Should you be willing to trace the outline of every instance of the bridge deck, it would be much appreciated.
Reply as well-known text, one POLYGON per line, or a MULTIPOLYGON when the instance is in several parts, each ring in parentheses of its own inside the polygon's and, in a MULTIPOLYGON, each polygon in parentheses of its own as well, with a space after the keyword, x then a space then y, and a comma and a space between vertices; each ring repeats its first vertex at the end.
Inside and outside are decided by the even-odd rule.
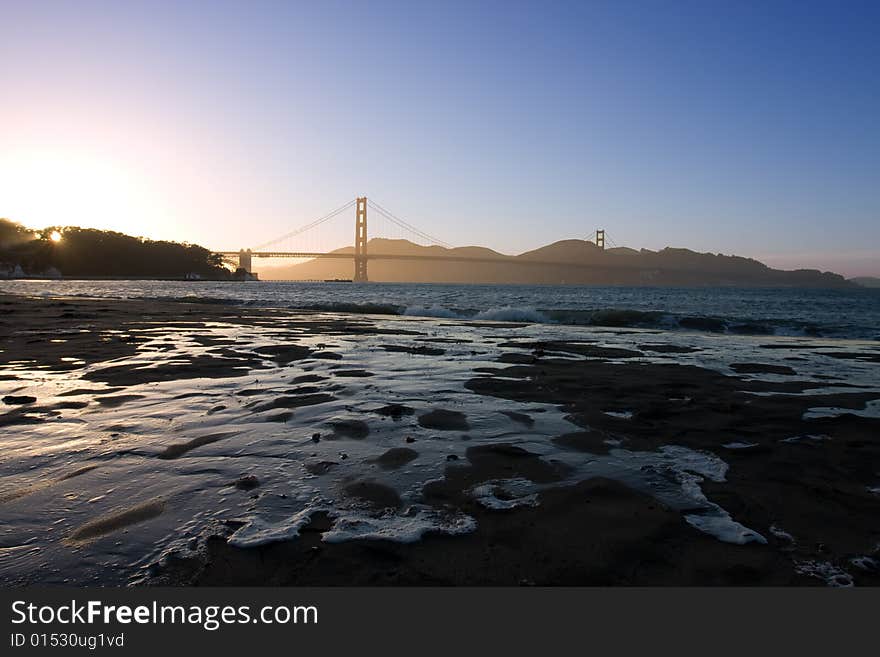
MULTIPOLYGON (((548 261, 525 259, 513 256, 477 257, 462 255, 437 255, 379 254, 369 253, 365 256, 367 260, 451 261, 460 262, 552 266, 569 266, 600 267, 608 265, 601 265, 573 262, 548 261)), ((320 258, 354 259, 355 253, 278 252, 251 252, 250 256, 254 258, 299 258, 303 259, 320 258)), ((226 258, 235 258, 239 257, 239 252, 214 252, 226 258)))

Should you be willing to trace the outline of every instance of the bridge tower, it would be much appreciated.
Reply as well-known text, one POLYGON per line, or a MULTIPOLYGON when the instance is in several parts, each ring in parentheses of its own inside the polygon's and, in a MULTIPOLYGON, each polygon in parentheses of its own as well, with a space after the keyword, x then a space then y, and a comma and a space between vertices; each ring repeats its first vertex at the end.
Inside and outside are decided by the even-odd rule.
POLYGON ((243 269, 250 274, 252 271, 252 253, 251 249, 246 249, 248 250, 241 249, 239 253, 239 269, 243 269))
POLYGON ((354 262, 355 268, 353 282, 365 282, 368 280, 367 273, 367 197, 358 197, 356 200, 356 225, 355 248, 355 257, 354 262))
POLYGON ((597 229, 596 234, 596 244, 601 250, 605 249, 605 229, 597 229))

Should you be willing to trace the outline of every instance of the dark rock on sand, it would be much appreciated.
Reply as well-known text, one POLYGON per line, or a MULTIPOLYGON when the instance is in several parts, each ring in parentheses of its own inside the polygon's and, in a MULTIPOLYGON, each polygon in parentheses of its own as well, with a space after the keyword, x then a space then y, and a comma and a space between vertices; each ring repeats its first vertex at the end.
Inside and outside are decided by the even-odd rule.
POLYGON ((125 388, 120 387, 116 388, 98 388, 94 389, 88 388, 79 388, 60 393, 56 396, 61 397, 76 396, 109 394, 123 390, 125 388))
POLYGON ((638 344, 639 350, 660 353, 691 353, 700 351, 699 348, 681 345, 663 344, 638 344))
POLYGON ((277 408, 294 409, 301 407, 325 403, 335 399, 332 395, 323 393, 310 394, 293 396, 282 396, 260 405, 254 407, 255 412, 260 412, 277 408))
POLYGON ((337 370, 332 373, 335 377, 354 378, 361 378, 370 377, 374 376, 374 373, 361 369, 355 369, 351 370, 337 370))
POLYGON ((234 487, 238 489, 247 491, 258 487, 260 483, 257 477, 253 475, 245 475, 233 482, 234 487))
POLYGON ((401 419, 404 416, 413 415, 415 411, 410 407, 397 403, 384 406, 374 411, 377 414, 397 420, 401 419))
POLYGON ((457 411, 451 411, 443 409, 435 409, 435 410, 419 416, 418 421, 419 425, 426 428, 442 430, 469 430, 469 425, 465 415, 457 411))
POLYGON ((229 378, 249 375, 255 369, 264 368, 263 362, 258 358, 233 355, 218 357, 203 354, 195 356, 187 356, 185 362, 162 363, 158 365, 148 367, 140 364, 122 364, 96 369, 85 373, 81 378, 92 381, 97 381, 116 386, 125 386, 164 381, 171 381, 196 378, 229 378))
POLYGON ((110 408, 118 407, 125 403, 144 398, 144 395, 133 394, 129 395, 124 395, 102 396, 94 398, 102 406, 110 408))
POLYGON ((13 395, 7 395, 2 398, 3 403, 9 405, 23 405, 35 403, 37 401, 36 397, 24 395, 17 396, 13 395))
POLYGON ((513 364, 527 364, 534 363, 539 356, 537 350, 534 355, 530 355, 516 352, 508 352, 501 355, 498 360, 499 362, 513 364))
POLYGON ((75 410, 84 408, 88 406, 89 402, 83 401, 66 401, 55 404, 52 408, 60 410, 75 410))
POLYGON ((259 354, 266 355, 279 364, 284 365, 296 360, 300 360, 309 356, 312 352, 309 348, 299 345, 273 345, 256 348, 254 351, 259 354))
POLYGON ((357 439, 365 439, 369 434, 369 428, 365 421, 357 420, 340 420, 329 422, 329 425, 332 426, 335 435, 346 438, 357 439))
POLYGON ((301 375, 293 378, 291 382, 296 384, 305 383, 314 383, 326 380, 326 377, 320 375, 314 374, 307 374, 305 375, 301 375))
POLYGON ((384 469, 396 469, 414 460, 418 457, 418 452, 409 448, 391 448, 380 456, 373 460, 384 469))
POLYGON ((742 374, 769 374, 792 375, 796 374, 795 370, 790 367, 780 365, 757 363, 734 363, 729 366, 736 372, 742 374))
POLYGON ((391 345, 390 345, 381 345, 381 348, 390 352, 407 353, 417 355, 439 356, 444 354, 445 350, 439 348, 424 346, 391 345))
POLYGON ((826 356, 837 359, 852 360, 864 362, 880 363, 880 354, 875 353, 855 352, 827 351, 829 352, 816 352, 820 355, 826 356))
POLYGON ((250 388, 237 391, 234 395, 238 396, 248 397, 269 394, 271 390, 263 388, 250 388))
POLYGON ((314 475, 322 475, 329 471, 333 467, 338 464, 336 462, 328 461, 310 461, 305 464, 306 471, 314 475))
POLYGON ((220 433, 201 436, 182 443, 178 443, 167 446, 164 450, 157 455, 159 459, 171 460, 179 458, 185 454, 199 447, 213 443, 229 436, 234 435, 231 431, 226 433, 220 433))

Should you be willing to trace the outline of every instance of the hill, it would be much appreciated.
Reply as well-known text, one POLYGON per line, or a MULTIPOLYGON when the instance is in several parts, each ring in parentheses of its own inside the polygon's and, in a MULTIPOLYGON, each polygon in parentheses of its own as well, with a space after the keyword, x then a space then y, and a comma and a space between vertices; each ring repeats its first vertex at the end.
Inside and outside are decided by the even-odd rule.
POLYGON ((850 279, 850 281, 858 285, 863 287, 874 288, 880 288, 880 277, 858 277, 850 279))
MULTIPOLYGON (((692 286, 744 286, 849 287, 854 285, 838 274, 809 270, 784 271, 773 269, 754 259, 673 248, 657 251, 617 248, 602 250, 592 242, 581 240, 563 240, 514 256, 508 256, 480 247, 463 247, 448 249, 439 246, 423 247, 407 241, 376 238, 368 242, 368 253, 400 256, 421 255, 432 257, 455 256, 459 260, 370 260, 368 267, 370 280, 380 282, 494 283, 692 286)), ((293 280, 351 278, 353 266, 349 260, 327 258, 291 265, 259 268, 263 280, 293 280)), ((347 247, 337 253, 351 253, 353 248, 347 247)))
POLYGON ((180 278, 196 276, 207 279, 228 279, 233 275, 224 267, 220 258, 201 246, 165 241, 155 241, 116 232, 74 227, 51 227, 35 232, 7 219, 0 219, 0 277, 28 275, 33 276, 43 275, 73 277, 142 278, 180 278), (62 238, 56 242, 51 237, 57 231, 62 238))

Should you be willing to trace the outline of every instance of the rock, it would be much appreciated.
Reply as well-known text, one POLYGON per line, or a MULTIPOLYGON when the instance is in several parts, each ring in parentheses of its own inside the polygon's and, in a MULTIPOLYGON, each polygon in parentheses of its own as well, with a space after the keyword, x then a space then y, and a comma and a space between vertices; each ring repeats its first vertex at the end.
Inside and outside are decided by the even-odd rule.
POLYGON ((428 413, 418 416, 418 422, 422 427, 441 430, 468 430, 469 426, 466 417, 463 413, 441 409, 437 409, 428 413))
POLYGON ((252 475, 245 475, 236 480, 233 485, 240 490, 252 490, 259 486, 259 481, 256 476, 252 475))
POLYGON ((369 427, 364 421, 358 420, 337 420, 329 423, 333 428, 335 434, 342 437, 354 439, 365 439, 369 434, 369 427))
POLYGON ((16 396, 14 395, 7 395, 2 398, 3 402, 8 405, 22 405, 35 403, 37 401, 36 397, 25 395, 16 396))
POLYGON ((419 456, 417 451, 407 448, 398 448, 390 449, 374 460, 378 464, 385 469, 396 469, 414 460, 419 456))
POLYGON ((401 419, 404 415, 410 415, 414 414, 414 409, 401 404, 393 403, 380 408, 375 411, 377 414, 392 418, 392 419, 397 420, 401 419))

